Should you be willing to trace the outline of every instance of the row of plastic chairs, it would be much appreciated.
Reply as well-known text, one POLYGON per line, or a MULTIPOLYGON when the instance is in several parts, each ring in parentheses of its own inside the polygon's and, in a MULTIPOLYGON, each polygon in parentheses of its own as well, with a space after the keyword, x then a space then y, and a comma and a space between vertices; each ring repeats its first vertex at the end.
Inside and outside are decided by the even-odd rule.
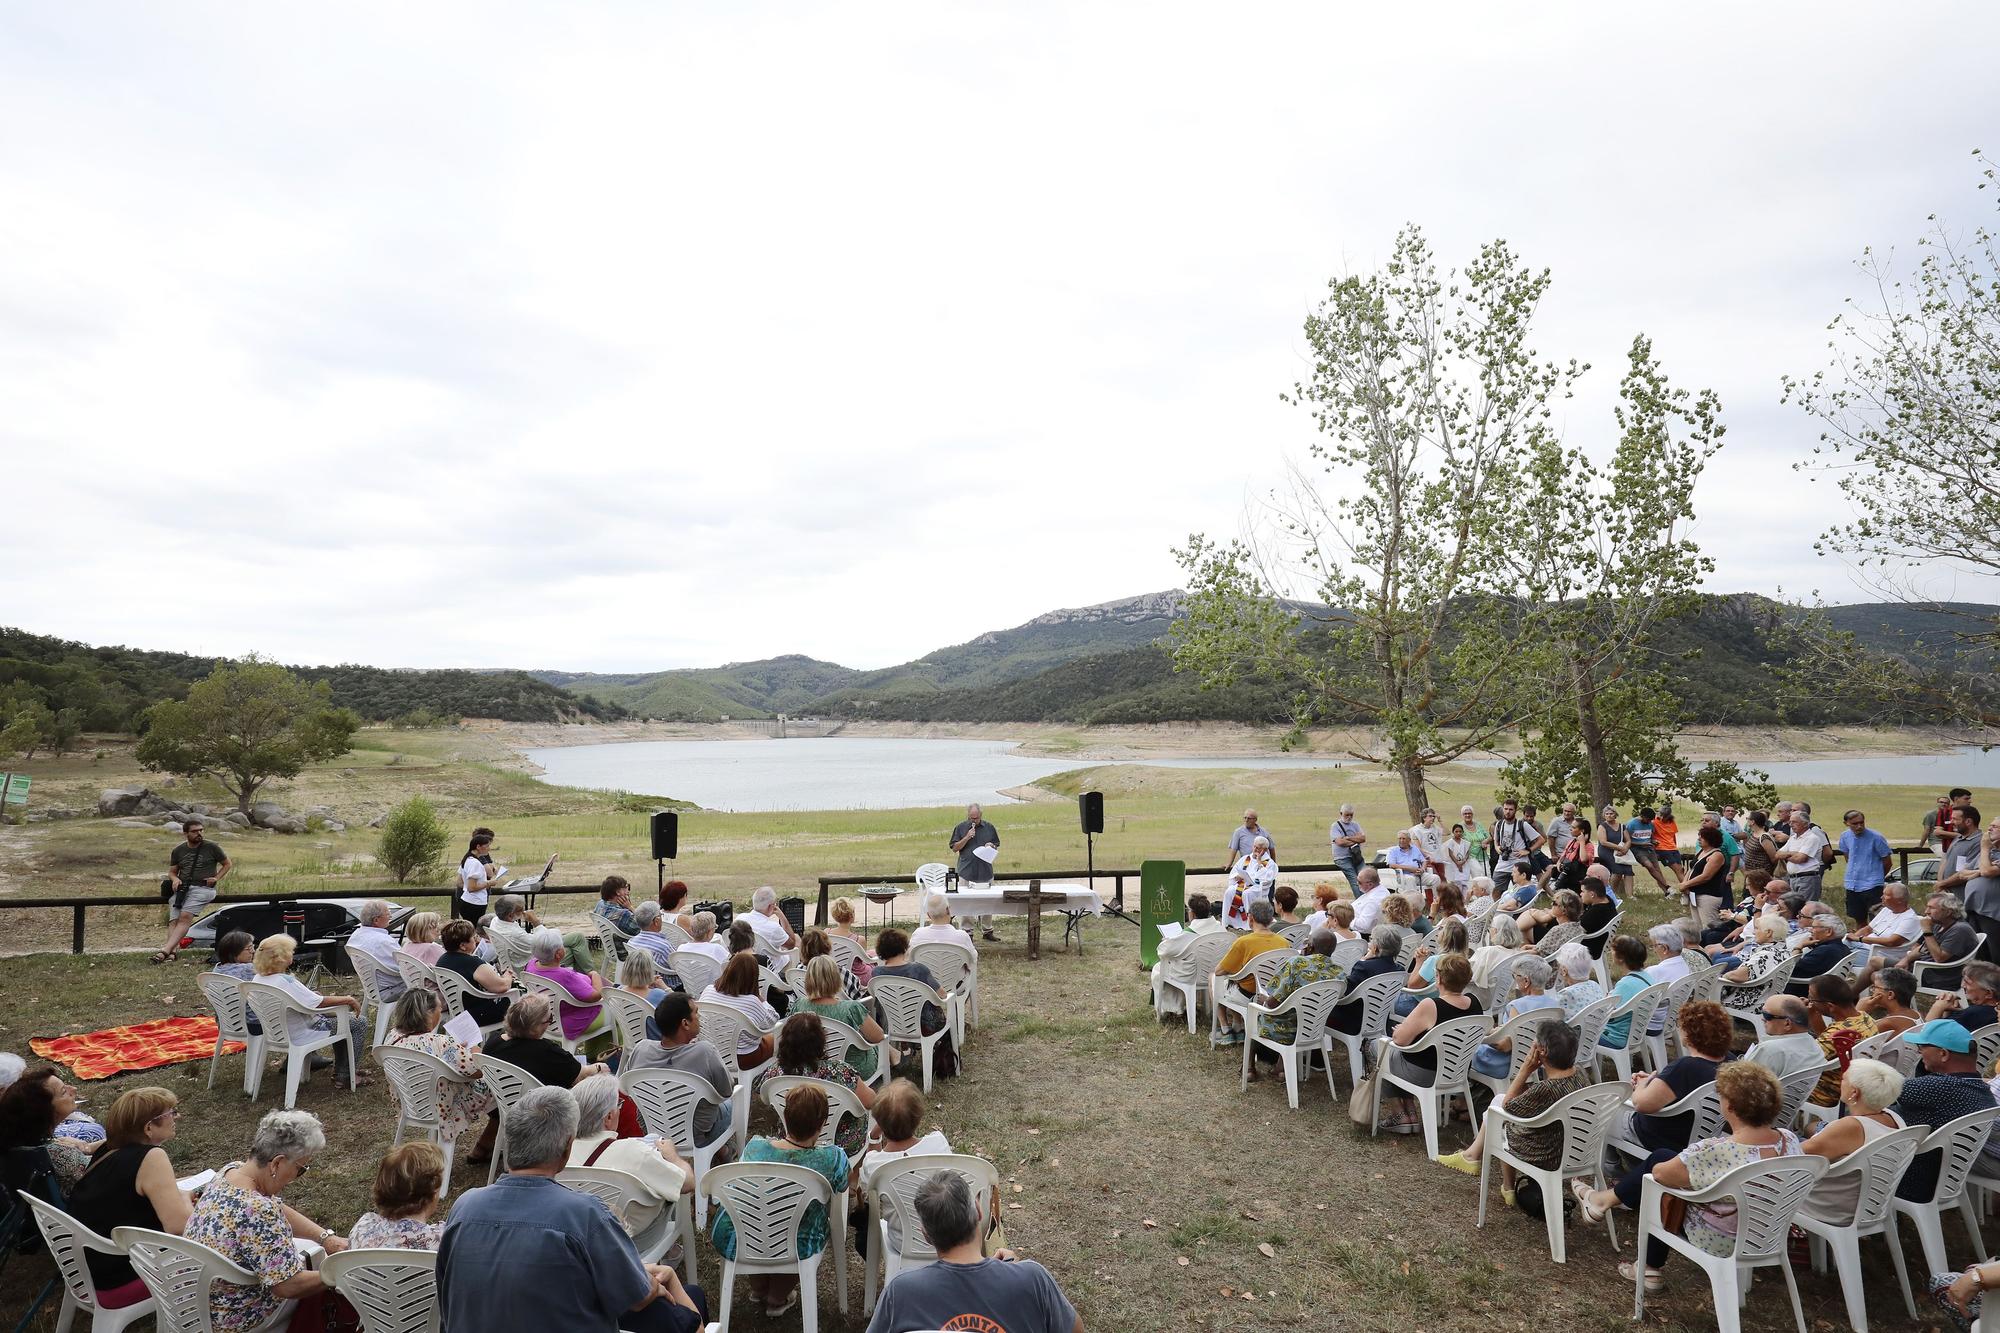
POLYGON ((267 1056, 276 1051, 286 1056, 285 1108, 295 1107, 299 1086, 309 1070, 312 1054, 345 1042, 348 1048, 351 1091, 358 1072, 357 1053, 347 1009, 321 1010, 304 1005, 271 984, 252 979, 239 979, 212 972, 201 974, 196 980, 216 1018, 218 1030, 207 1085, 212 1089, 227 1042, 240 1042, 245 1046, 244 1093, 254 1100, 260 1095, 267 1056), (294 1037, 287 1019, 295 1017, 311 1020, 331 1016, 333 1026, 324 1032, 314 1027, 312 1036, 294 1037), (250 1032, 249 1020, 254 1013, 261 1031, 250 1032))

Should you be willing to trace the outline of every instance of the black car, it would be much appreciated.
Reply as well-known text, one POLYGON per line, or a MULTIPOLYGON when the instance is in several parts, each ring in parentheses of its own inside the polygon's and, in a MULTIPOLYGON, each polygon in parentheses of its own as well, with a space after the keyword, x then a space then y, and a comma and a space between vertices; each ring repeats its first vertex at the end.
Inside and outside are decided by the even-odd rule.
MULTIPOLYGON (((286 931, 284 916, 287 906, 304 910, 302 937, 306 949, 317 949, 328 969, 343 974, 351 971, 343 950, 326 948, 328 944, 343 941, 360 925, 358 911, 367 898, 309 898, 232 903, 212 908, 191 924, 179 947, 212 952, 217 938, 240 929, 258 940, 286 931)), ((397 931, 418 908, 405 909, 392 902, 390 928, 397 931)))

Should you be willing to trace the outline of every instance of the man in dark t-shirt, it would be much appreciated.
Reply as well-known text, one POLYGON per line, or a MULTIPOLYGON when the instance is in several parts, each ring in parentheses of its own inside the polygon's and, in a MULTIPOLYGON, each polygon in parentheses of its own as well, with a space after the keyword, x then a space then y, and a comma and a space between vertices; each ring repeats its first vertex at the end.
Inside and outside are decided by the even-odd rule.
MULTIPOLYGON (((990 822, 984 821, 982 809, 975 803, 967 807, 967 818, 956 825, 950 834, 949 847, 958 857, 956 869, 961 885, 989 886, 993 879, 993 862, 975 854, 982 848, 997 848, 1000 842, 997 830, 990 822)), ((990 941, 997 938, 991 928, 992 916, 980 917, 983 938, 990 941)))
POLYGON ((1601 865, 1593 864, 1588 869, 1581 885, 1580 892, 1584 904, 1580 920, 1585 932, 1584 943, 1593 959, 1599 958, 1609 937, 1600 934, 1619 913, 1619 906, 1610 896, 1608 883, 1609 871, 1601 865))
POLYGON ((154 964, 172 960, 195 915, 215 900, 221 879, 230 871, 231 863, 220 845, 206 840, 204 826, 199 818, 192 818, 183 825, 184 842, 171 852, 169 875, 170 887, 169 912, 171 923, 163 948, 152 957, 154 964))
POLYGON ((1081 1333, 1082 1321, 1050 1273, 1036 1262, 1019 1259, 1003 1248, 990 1259, 982 1252, 987 1220, 981 1216, 983 1202, 956 1170, 939 1170, 919 1187, 912 1202, 920 1223, 938 1255, 937 1263, 904 1271, 884 1289, 867 1333, 896 1333, 940 1329, 992 1330, 996 1333, 1081 1333))

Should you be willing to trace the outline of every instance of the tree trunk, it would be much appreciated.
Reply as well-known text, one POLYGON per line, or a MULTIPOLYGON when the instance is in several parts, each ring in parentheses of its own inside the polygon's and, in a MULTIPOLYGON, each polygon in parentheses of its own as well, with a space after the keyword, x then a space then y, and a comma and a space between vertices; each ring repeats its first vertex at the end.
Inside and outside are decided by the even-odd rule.
POLYGON ((1604 731, 1598 717, 1596 706, 1596 681, 1588 669, 1572 662, 1572 686, 1577 714, 1580 741, 1584 752, 1594 811, 1614 803, 1604 731))
POLYGON ((1412 757, 1399 755, 1394 757, 1394 765, 1401 779, 1412 826, 1421 822, 1423 810, 1429 806, 1424 767, 1412 757))

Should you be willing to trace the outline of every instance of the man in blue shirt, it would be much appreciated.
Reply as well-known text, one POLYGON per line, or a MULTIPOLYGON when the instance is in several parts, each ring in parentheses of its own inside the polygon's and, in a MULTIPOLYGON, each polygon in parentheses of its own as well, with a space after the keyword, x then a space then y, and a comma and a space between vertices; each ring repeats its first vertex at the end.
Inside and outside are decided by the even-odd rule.
POLYGON ((1851 808, 1844 815, 1846 827, 1839 840, 1837 853, 1848 861, 1844 882, 1847 915, 1858 923, 1866 924, 1880 904, 1892 858, 1891 849, 1886 839, 1878 832, 1867 827, 1864 812, 1851 808))
POLYGON ((438 1249, 436 1280, 443 1327, 461 1330, 560 1329, 565 1333, 698 1333, 707 1320, 706 1301, 699 1287, 684 1288, 674 1268, 642 1263, 629 1236, 600 1199, 558 1184, 554 1178, 566 1165, 577 1126, 578 1106, 569 1089, 543 1086, 530 1092, 504 1113, 510 1172, 492 1185, 466 1192, 452 1209, 438 1249))

